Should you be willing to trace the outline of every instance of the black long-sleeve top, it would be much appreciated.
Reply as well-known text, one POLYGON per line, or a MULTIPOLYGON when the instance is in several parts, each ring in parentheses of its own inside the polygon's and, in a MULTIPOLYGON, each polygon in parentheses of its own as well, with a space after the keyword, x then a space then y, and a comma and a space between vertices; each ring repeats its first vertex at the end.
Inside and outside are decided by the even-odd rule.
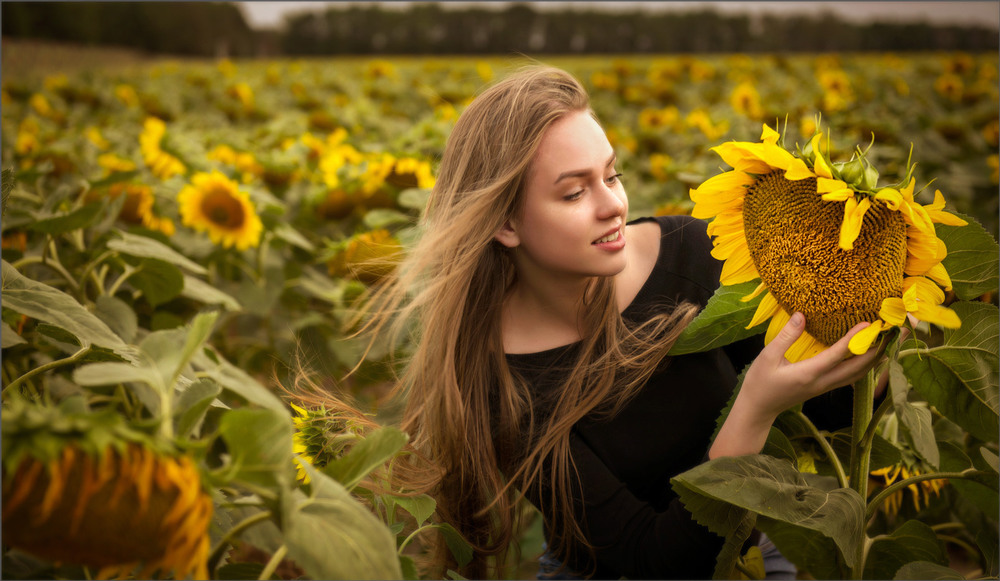
MULTIPOLYGON (((632 400, 612 419, 585 418, 577 423, 570 434, 571 455, 579 474, 575 514, 595 552, 596 562, 591 562, 586 548, 578 548, 568 566, 576 572, 593 572, 593 578, 710 579, 724 540, 693 520, 672 489, 669 480, 705 460, 717 418, 733 392, 738 375, 763 347, 763 337, 759 335, 723 348, 671 358, 666 368, 654 375, 632 400)), ((687 216, 655 217, 662 230, 661 244, 655 267, 631 304, 622 312, 626 320, 639 321, 656 311, 686 300, 703 307, 719 285, 722 263, 710 255, 712 245, 704 222, 687 216)), ((525 379, 533 393, 535 418, 546 416, 546 392, 556 388, 578 353, 579 343, 535 353, 505 355, 511 370, 525 379)), ((506 446, 497 446, 502 470, 512 470, 520 458, 518 451, 506 446)), ((527 490, 527 497, 537 506, 548 490, 527 490)))

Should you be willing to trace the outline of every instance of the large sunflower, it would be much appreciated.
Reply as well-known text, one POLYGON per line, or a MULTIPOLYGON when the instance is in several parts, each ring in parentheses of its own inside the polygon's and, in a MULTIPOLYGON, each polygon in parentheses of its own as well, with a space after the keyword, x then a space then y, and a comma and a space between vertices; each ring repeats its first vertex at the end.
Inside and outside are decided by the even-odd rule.
POLYGON ((184 187, 178 195, 178 201, 183 224, 199 231, 207 232, 214 243, 243 250, 258 246, 263 226, 247 193, 240 190, 238 184, 217 170, 210 173, 199 172, 192 177, 192 183, 184 187))
POLYGON ((876 188, 878 174, 861 153, 850 162, 832 163, 822 150, 822 132, 817 132, 798 156, 781 146, 778 133, 765 124, 760 143, 728 141, 712 149, 733 169, 712 177, 690 192, 694 217, 712 220, 707 229, 714 242, 713 257, 724 261, 721 284, 732 285, 760 279, 762 283, 743 300, 747 301, 767 291, 747 329, 771 319, 764 341, 769 343, 796 310, 804 313, 807 321, 806 331, 785 354, 791 362, 810 357, 833 343, 860 321, 873 323, 854 337, 849 346, 855 355, 867 351, 880 331, 903 324, 908 315, 943 327, 957 328, 961 322, 953 311, 941 305, 952 283, 942 262, 948 251, 935 233, 934 222, 960 226, 967 223, 944 210, 944 198, 938 190, 933 203, 924 206, 914 202, 912 166, 907 168, 907 177, 894 187, 876 188))

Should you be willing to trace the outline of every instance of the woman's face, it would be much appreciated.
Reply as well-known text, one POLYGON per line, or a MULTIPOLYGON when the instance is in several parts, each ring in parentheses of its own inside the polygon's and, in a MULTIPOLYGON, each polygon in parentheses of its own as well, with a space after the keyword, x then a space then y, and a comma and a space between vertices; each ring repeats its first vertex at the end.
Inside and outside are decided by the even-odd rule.
POLYGON ((570 113, 552 124, 545 132, 527 176, 522 213, 497 234, 497 240, 509 247, 517 247, 516 263, 519 270, 531 269, 551 276, 612 276, 622 271, 626 263, 624 229, 628 208, 627 197, 615 167, 616 156, 603 130, 587 111, 570 113))

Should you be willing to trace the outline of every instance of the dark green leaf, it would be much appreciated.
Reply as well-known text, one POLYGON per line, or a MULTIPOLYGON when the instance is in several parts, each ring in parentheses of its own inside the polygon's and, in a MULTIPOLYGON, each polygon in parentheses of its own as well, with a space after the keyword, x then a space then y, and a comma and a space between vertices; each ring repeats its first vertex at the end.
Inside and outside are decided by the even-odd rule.
POLYGON ((952 281, 954 291, 960 299, 971 300, 987 292, 994 291, 998 289, 998 273, 1000 269, 1000 254, 996 240, 974 218, 960 213, 954 214, 969 223, 959 227, 940 224, 935 225, 936 234, 947 246, 947 255, 943 263, 952 281))
POLYGON ((995 441, 1000 427, 998 416, 1000 409, 997 378, 1000 367, 998 360, 998 310, 994 305, 977 302, 958 302, 950 306, 962 320, 961 329, 944 329, 942 345, 928 348, 911 339, 906 342, 900 354, 900 361, 914 389, 943 414, 975 436, 986 441, 995 441))
MULTIPOLYGON (((950 479, 949 483, 961 495, 986 514, 993 518, 1000 514, 1000 500, 998 500, 998 475, 984 470, 980 481, 961 479, 950 479)), ((965 452, 957 446, 949 442, 942 442, 940 446, 941 452, 941 471, 960 472, 976 467, 965 452)))
POLYGON ((965 576, 958 572, 945 566, 930 562, 918 561, 907 563, 900 567, 893 579, 900 580, 964 580, 965 576))
MULTIPOLYGON (((744 456, 716 458, 685 472, 670 480, 687 507, 692 494, 701 495, 746 509, 766 518, 758 520, 758 527, 770 536, 783 553, 798 564, 772 534, 772 529, 782 535, 773 524, 782 523, 800 530, 802 534, 809 532, 819 533, 832 540, 847 564, 852 567, 856 553, 856 549, 863 536, 864 502, 854 490, 837 488, 826 490, 811 486, 791 462, 760 454, 744 456)), ((733 528, 734 522, 720 522, 719 518, 732 516, 717 511, 717 507, 709 507, 712 511, 696 512, 697 508, 688 507, 697 520, 713 530, 725 530, 733 528)))
POLYGON ((66 214, 39 219, 27 227, 31 230, 52 235, 56 235, 84 228, 93 223, 104 208, 104 203, 90 203, 66 214))
POLYGON ((442 534, 449 549, 460 566, 465 566, 472 560, 473 554, 472 548, 456 529, 449 524, 444 523, 434 525, 442 534))
POLYGON ((670 351, 671 356, 704 351, 729 344, 739 340, 759 334, 766 330, 763 324, 750 329, 744 328, 750 323, 764 293, 747 302, 739 300, 751 293, 759 286, 759 280, 745 283, 719 287, 709 300, 706 306, 684 330, 670 351))
POLYGON ((384 426, 370 433, 366 437, 351 448, 350 452, 339 458, 331 461, 321 469, 326 474, 340 483, 349 490, 354 488, 364 477, 389 460, 402 449, 408 439, 407 435, 398 429, 390 426, 384 426))
POLYGON ((948 557, 936 534, 927 524, 914 520, 909 520, 888 536, 875 537, 871 545, 865 562, 864 579, 892 579, 902 566, 912 561, 925 561, 945 567, 948 563, 948 557))
POLYGON ((401 554, 399 557, 401 572, 402 570, 402 578, 406 580, 416 580, 420 579, 419 573, 414 560, 410 557, 401 554))

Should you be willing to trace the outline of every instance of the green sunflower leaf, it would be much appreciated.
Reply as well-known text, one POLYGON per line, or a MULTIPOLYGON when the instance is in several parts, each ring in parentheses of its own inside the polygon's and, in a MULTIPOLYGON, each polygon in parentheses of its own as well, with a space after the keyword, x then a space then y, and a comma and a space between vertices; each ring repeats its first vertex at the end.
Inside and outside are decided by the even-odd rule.
POLYGON ((738 527, 739 507, 757 514, 757 528, 765 532, 788 559, 817 578, 843 578, 850 573, 842 565, 853 566, 858 542, 863 538, 864 501, 852 489, 830 488, 831 479, 800 474, 791 462, 760 454, 713 459, 681 474, 671 480, 674 489, 698 522, 721 534, 726 534, 738 527))
POLYGON ((923 561, 945 567, 949 562, 947 555, 935 532, 927 524, 914 520, 909 520, 889 535, 879 536, 874 539, 865 562, 864 579, 891 579, 904 564, 916 561, 923 561))
POLYGON ((746 329, 754 314, 764 293, 747 302, 739 300, 755 291, 760 281, 752 281, 736 285, 722 286, 717 289, 704 308, 684 330, 670 351, 669 355, 680 355, 704 351, 724 346, 742 339, 762 333, 766 330, 766 326, 762 324, 750 329, 746 329))
POLYGON ((236 409, 225 412, 220 419, 218 433, 225 442, 231 459, 225 475, 230 479, 268 488, 288 489, 294 480, 294 469, 292 447, 293 428, 290 414, 267 409, 236 409))
POLYGON ((40 219, 28 225, 30 230, 52 235, 60 234, 80 229, 88 226, 95 221, 105 206, 101 203, 90 203, 68 213, 40 219))
POLYGON ((127 345, 102 321, 69 295, 53 287, 25 277, 7 262, 2 261, 2 285, 3 307, 62 328, 70 332, 82 342, 105 347, 126 358, 132 358, 135 354, 134 348, 127 345))
POLYGON ((943 442, 941 446, 942 457, 941 470, 951 472, 962 472, 971 468, 979 468, 982 474, 977 475, 975 479, 950 479, 949 484, 963 497, 977 507, 985 514, 995 517, 1000 511, 1000 500, 997 493, 999 484, 996 474, 981 469, 989 465, 976 466, 966 453, 958 446, 949 442, 943 442))
POLYGON ((196 274, 206 274, 207 270, 199 264, 189 259, 172 248, 150 237, 137 235, 121 231, 115 231, 119 237, 108 241, 107 247, 121 253, 136 257, 157 259, 178 266, 196 274))
POLYGON ((998 311, 996 306, 986 303, 961 301, 950 305, 963 322, 960 329, 944 329, 942 345, 929 347, 912 339, 908 340, 900 354, 900 362, 914 389, 948 418, 975 436, 986 441, 995 441, 1000 427, 1000 396, 997 379, 1000 363, 998 355, 998 311))
POLYGON ((283 496, 281 526, 288 549, 288 556, 301 566, 311 579, 402 579, 403 575, 396 550, 396 539, 380 520, 336 481, 306 463, 304 467, 310 478, 310 496, 306 497, 300 490, 294 490, 283 496))
POLYGON ((2 323, 0 334, 0 342, 3 349, 9 348, 19 344, 23 344, 27 343, 17 332, 6 323, 2 323))
POLYGON ((241 309, 240 303, 230 295, 203 281, 196 277, 185 274, 183 276, 183 288, 180 295, 205 304, 219 304, 230 310, 236 311, 241 309))
POLYGON ((214 380, 226 390, 253 404, 278 412, 287 413, 287 408, 281 399, 256 379, 238 367, 229 362, 217 354, 210 346, 206 345, 204 349, 199 349, 193 356, 191 361, 201 374, 214 380))
POLYGON ((177 297, 183 289, 183 274, 178 267, 165 261, 157 259, 146 258, 141 261, 139 268, 129 279, 130 284, 141 291, 151 306, 156 307, 165 303, 177 297))
POLYGON ((364 477, 389 460, 402 449, 408 439, 407 435, 399 429, 389 426, 384 426, 370 433, 366 437, 351 448, 350 452, 329 462, 322 470, 327 475, 336 480, 349 490, 353 489, 364 477))
POLYGON ((905 564, 897 570, 896 574, 892 579, 900 580, 921 579, 948 580, 963 580, 967 578, 959 572, 942 565, 925 561, 914 561, 905 564))
POLYGON ((953 214, 969 223, 964 226, 952 226, 941 224, 934 225, 937 235, 947 246, 947 256, 942 262, 951 278, 954 292, 960 299, 969 300, 998 289, 998 272, 1000 272, 1000 250, 996 241, 975 218, 957 212, 953 214))

